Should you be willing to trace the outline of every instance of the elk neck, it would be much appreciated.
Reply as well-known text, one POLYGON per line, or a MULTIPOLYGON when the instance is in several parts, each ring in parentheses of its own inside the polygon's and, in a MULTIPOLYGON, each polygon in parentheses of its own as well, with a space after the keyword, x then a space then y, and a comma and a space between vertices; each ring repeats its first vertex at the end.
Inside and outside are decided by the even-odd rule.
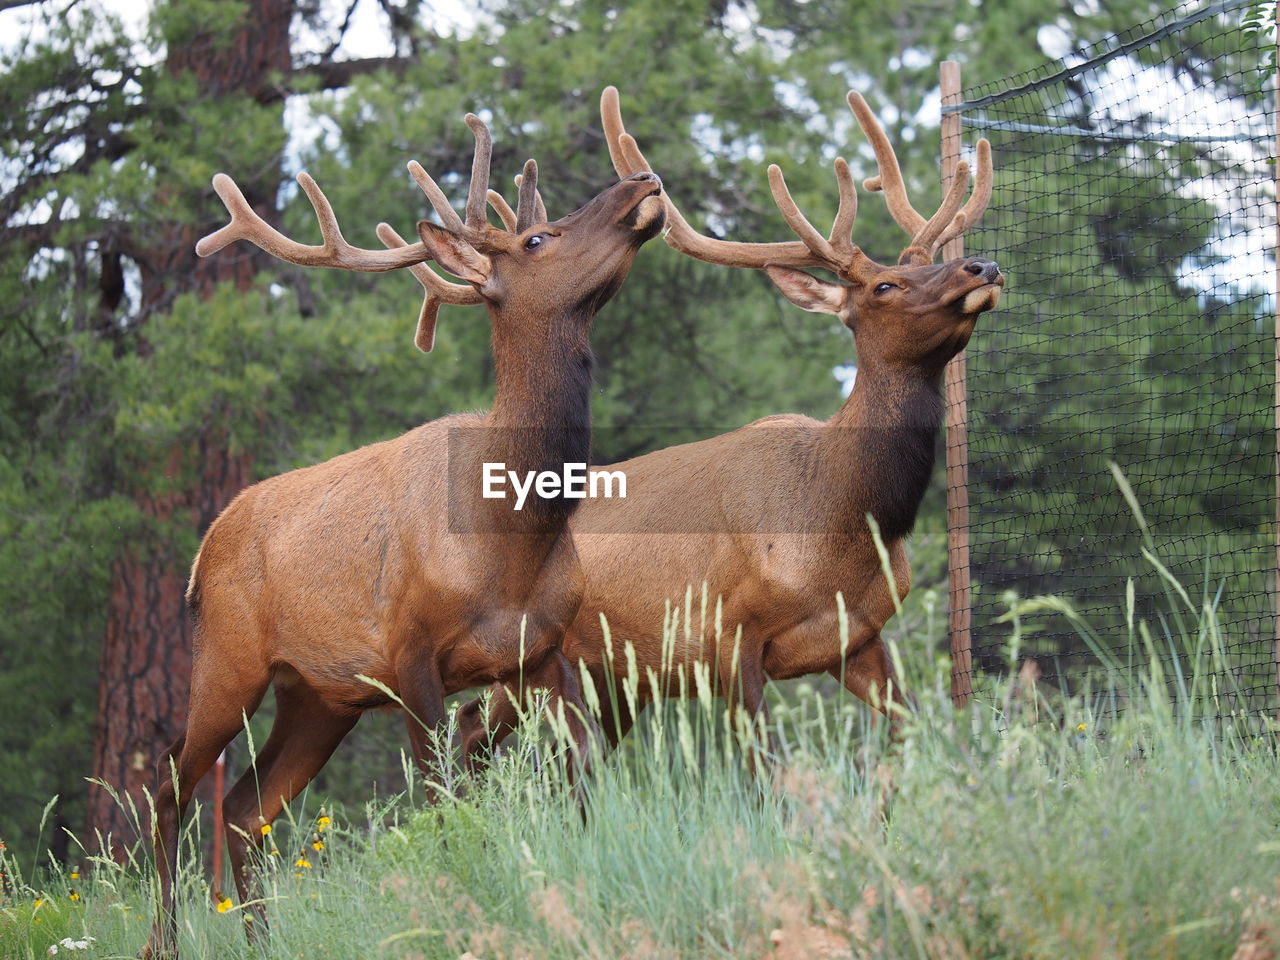
POLYGON ((590 398, 593 376, 593 358, 588 339, 592 317, 577 310, 566 310, 530 323, 494 322, 493 343, 497 384, 494 405, 485 420, 511 469, 525 471, 562 470, 565 463, 589 463, 591 435, 590 398))
POLYGON ((865 530, 865 514, 869 512, 877 521, 885 544, 910 534, 934 467, 937 435, 944 413, 941 374, 906 366, 865 363, 858 370, 855 388, 839 412, 828 421, 820 449, 818 472, 834 511, 833 528, 856 534, 865 530))

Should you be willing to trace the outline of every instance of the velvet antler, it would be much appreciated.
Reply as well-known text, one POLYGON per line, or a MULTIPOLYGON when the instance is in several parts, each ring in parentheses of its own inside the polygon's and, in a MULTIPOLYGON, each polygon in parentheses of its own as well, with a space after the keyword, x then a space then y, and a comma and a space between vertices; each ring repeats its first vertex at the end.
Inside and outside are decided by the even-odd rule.
MULTIPOLYGON (((664 189, 668 231, 665 238, 671 247, 700 260, 734 267, 761 268, 767 265, 802 267, 823 267, 845 276, 853 276, 865 256, 851 239, 857 211, 856 189, 846 161, 838 157, 834 165, 840 203, 830 235, 824 239, 799 209, 790 194, 779 166, 769 165, 768 176, 775 203, 799 241, 751 243, 721 240, 694 231, 664 189)), ((926 221, 909 203, 896 157, 885 134, 860 95, 850 91, 847 102, 876 152, 881 174, 864 182, 865 188, 875 191, 883 187, 893 216, 912 238, 900 261, 930 261, 942 245, 958 236, 979 218, 990 199, 993 178, 989 143, 984 138, 977 145, 978 173, 972 197, 962 206, 969 170, 967 163, 958 163, 953 184, 935 215, 926 221)), ((602 123, 611 158, 620 177, 652 168, 622 122, 617 89, 611 86, 604 90, 601 101, 602 123)))
MULTIPOLYGON (((856 194, 852 177, 844 160, 838 157, 835 167, 840 203, 831 234, 825 240, 800 211, 788 191, 780 169, 775 164, 769 167, 768 175, 775 200, 788 224, 801 239, 797 241, 754 243, 721 240, 701 234, 692 228, 664 189, 662 196, 666 205, 667 223, 666 241, 670 246, 696 259, 729 266, 758 269, 770 264, 800 267, 820 267, 835 270, 858 253, 850 238, 856 214, 856 194)), ((602 123, 611 157, 619 176, 624 177, 652 168, 641 153, 633 137, 625 131, 620 112, 618 91, 610 85, 603 92, 601 102, 602 123)))
POLYGON ((951 186, 937 212, 928 221, 910 204, 895 152, 883 130, 860 93, 850 91, 847 96, 849 107, 873 147, 879 168, 879 175, 865 180, 863 186, 870 191, 883 191, 890 210, 896 221, 912 239, 901 260, 924 258, 924 262, 930 262, 943 245, 959 236, 980 218, 992 196, 993 173, 990 143, 984 138, 979 140, 976 147, 977 165, 975 184, 968 202, 961 206, 969 172, 969 165, 962 160, 957 166, 951 186))
MULTIPOLYGON (((485 302, 474 286, 448 282, 425 265, 433 256, 422 242, 408 243, 388 224, 379 223, 377 233, 387 249, 369 250, 353 246, 344 239, 330 203, 311 176, 304 172, 297 177, 315 212, 323 242, 318 245, 308 245, 292 240, 273 228, 253 210, 232 178, 219 172, 213 179, 213 187, 231 215, 230 223, 197 242, 196 253, 204 258, 239 240, 247 240, 278 259, 301 266, 323 266, 365 272, 382 272, 408 267, 426 290, 414 341, 426 352, 432 348, 440 304, 472 305, 485 302)), ((477 241, 490 229, 485 212, 486 201, 493 205, 508 231, 518 233, 534 223, 546 221, 546 210, 537 187, 537 163, 530 159, 516 181, 519 187, 518 214, 488 185, 493 140, 485 123, 472 113, 464 118, 476 139, 464 222, 438 185, 417 161, 410 161, 407 168, 446 228, 461 237, 477 241)))

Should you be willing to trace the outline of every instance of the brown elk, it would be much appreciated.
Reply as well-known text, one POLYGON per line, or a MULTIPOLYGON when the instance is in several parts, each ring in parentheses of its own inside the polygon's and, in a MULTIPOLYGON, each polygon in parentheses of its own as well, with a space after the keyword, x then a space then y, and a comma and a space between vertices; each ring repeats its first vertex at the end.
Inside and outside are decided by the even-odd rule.
MULTIPOLYGON (((364 711, 391 704, 390 690, 403 705, 416 759, 426 774, 434 773, 433 732, 445 719, 444 696, 465 688, 501 680, 553 687, 570 705, 580 704, 580 690, 558 645, 579 604, 583 576, 566 524, 575 501, 547 499, 538 509, 515 515, 509 502, 478 497, 482 462, 504 462, 513 469, 542 471, 589 458, 591 359, 588 337, 594 316, 625 280, 639 247, 662 228, 661 182, 652 173, 635 171, 563 219, 547 222, 533 160, 525 164, 516 212, 488 191, 509 229, 493 228, 485 218, 491 139, 482 121, 467 115, 476 142, 465 223, 420 166, 409 167, 444 224, 418 223, 420 242, 406 245, 385 223, 378 228, 387 250, 360 250, 344 241, 329 203, 309 176, 298 176, 320 222, 324 244, 306 247, 277 233, 252 211, 229 177, 214 178, 232 222, 197 245, 205 256, 240 238, 287 262, 370 272, 410 267, 428 290, 416 334, 419 347, 430 349, 439 303, 485 303, 490 313, 497 385, 491 412, 444 417, 390 440, 264 481, 242 492, 211 525, 193 565, 188 600, 196 624, 187 731, 163 756, 155 807, 154 843, 161 883, 160 912, 143 955, 176 955, 174 883, 180 822, 195 786, 273 685, 278 715, 256 762, 230 790, 225 803, 228 849, 241 901, 252 899, 246 854, 283 807, 312 779, 364 711), (424 265, 430 259, 467 284, 448 283, 424 265)), ((586 729, 575 725, 581 749, 586 729)))
MULTIPOLYGON (((695 662, 707 663, 719 692, 754 716, 761 708, 765 681, 830 671, 850 692, 888 713, 895 736, 907 700, 880 634, 912 582, 905 544, 929 480, 943 407, 941 385, 944 367, 967 343, 980 313, 996 306, 1005 280, 994 262, 973 256, 934 265, 935 252, 977 220, 989 201, 993 181, 989 143, 978 141, 976 186, 966 204, 968 165, 962 163, 938 211, 928 220, 911 207, 892 146, 860 95, 850 92, 847 102, 874 148, 881 174, 864 185, 885 192, 891 212, 912 239, 893 267, 874 262, 852 242, 857 194, 845 160, 834 161, 840 201, 832 232, 825 238, 799 212, 776 165, 768 169, 774 199, 799 241, 756 244, 725 241, 698 234, 665 194, 669 245, 709 263, 764 270, 785 296, 802 309, 836 315, 853 331, 859 359, 855 388, 841 409, 827 422, 791 415, 768 417, 726 435, 662 450, 608 467, 627 475, 628 499, 588 501, 570 523, 586 577, 585 597, 563 643, 566 657, 585 664, 598 688, 605 734, 613 744, 635 721, 611 684, 628 673, 622 650, 630 643, 639 675, 638 704, 649 698, 649 670, 674 693, 673 671, 695 662), (664 604, 704 585, 711 597, 720 597, 723 629, 719 640, 675 637, 676 649, 663 649, 664 604), (892 595, 866 515, 877 522, 899 598, 892 595), (848 644, 842 649, 836 593, 847 604, 848 644), (799 267, 826 269, 845 282, 836 284, 810 276, 799 267), (602 616, 611 634, 612 661, 606 653, 602 616)), ((496 686, 488 713, 474 700, 462 712, 464 746, 469 765, 510 731, 516 712, 506 691, 496 686)), ((615 89, 602 98, 604 125, 613 162, 621 175, 648 167, 633 138, 624 132, 615 89)))

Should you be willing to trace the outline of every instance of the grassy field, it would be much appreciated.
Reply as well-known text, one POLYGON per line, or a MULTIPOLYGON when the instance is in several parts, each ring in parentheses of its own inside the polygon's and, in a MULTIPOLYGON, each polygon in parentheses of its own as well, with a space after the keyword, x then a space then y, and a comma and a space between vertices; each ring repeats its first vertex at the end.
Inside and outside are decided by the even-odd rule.
MULTIPOLYGON (((424 808, 420 789, 369 807, 364 817, 318 821, 314 796, 297 821, 278 821, 262 871, 272 930, 257 953, 245 945, 240 907, 216 903, 211 879, 192 867, 183 874, 182 948, 189 958, 540 958, 1097 957, 1274 958, 1280 954, 1280 771, 1270 722, 1259 718, 1203 718, 1227 710, 1214 682, 1222 662, 1212 607, 1172 588, 1162 634, 1133 622, 1132 639, 1150 651, 1179 649, 1183 671, 1170 672, 1155 655, 1137 672, 1113 664, 1075 698, 1038 687, 1030 670, 995 685, 964 711, 950 707, 946 662, 905 657, 921 702, 902 745, 890 751, 865 705, 802 684, 775 691, 765 740, 748 730, 729 730, 720 700, 664 703, 585 783, 585 814, 565 787, 554 728, 528 729, 477 783, 451 782, 456 798, 424 808), (753 779, 743 753, 770 753, 753 779), (1121 696, 1126 707, 1117 717, 1108 709, 1121 696)), ((86 863, 83 876, 55 863, 31 867, 40 837, 34 833, 0 856, 11 883, 0 917, 0 957, 43 958, 58 944, 58 956, 131 957, 147 938, 152 886, 145 863, 86 863)), ((1061 600, 1034 600, 1015 605, 1010 618, 1012 660, 1023 630, 1046 605, 1062 613, 1061 600)))

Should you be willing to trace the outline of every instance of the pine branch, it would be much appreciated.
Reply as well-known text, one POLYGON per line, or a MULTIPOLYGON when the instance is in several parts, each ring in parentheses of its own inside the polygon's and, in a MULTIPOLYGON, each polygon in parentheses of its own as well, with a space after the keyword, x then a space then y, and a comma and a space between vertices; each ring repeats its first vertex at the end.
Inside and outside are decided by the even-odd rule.
MULTIPOLYGON (((321 89, 339 89, 348 86, 355 77, 366 75, 385 69, 400 73, 410 65, 414 58, 391 56, 339 61, 322 61, 297 67, 292 72, 289 78, 315 78, 319 80, 321 89)), ((257 98, 260 104, 276 103, 295 91, 295 85, 287 80, 262 91, 257 98)))

